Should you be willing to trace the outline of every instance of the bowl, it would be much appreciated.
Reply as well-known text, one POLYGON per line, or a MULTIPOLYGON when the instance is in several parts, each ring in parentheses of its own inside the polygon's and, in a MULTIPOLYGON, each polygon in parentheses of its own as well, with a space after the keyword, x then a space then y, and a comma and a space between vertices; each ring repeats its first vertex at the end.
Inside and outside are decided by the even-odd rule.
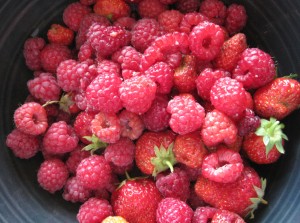
MULTIPOLYGON (((32 77, 32 72, 25 67, 22 51, 23 43, 30 35, 35 34, 44 35, 51 22, 62 22, 62 10, 72 1, 62 0, 58 1, 34 0, 15 1, 11 0, 0 0, 0 19, 1 23, 0 30, 0 55, 1 95, 0 106, 1 112, 0 130, 1 134, 0 167, 1 171, 0 178, 0 222, 6 223, 55 222, 76 222, 76 214, 80 205, 70 203, 63 200, 60 195, 51 195, 38 186, 36 179, 37 169, 42 159, 40 155, 28 160, 22 160, 15 157, 5 145, 6 135, 14 128, 13 119, 13 112, 25 99, 28 93, 25 82, 32 77)), ((300 73, 300 0, 288 0, 284 1, 276 0, 242 0, 240 1, 225 1, 225 3, 236 3, 243 4, 246 8, 249 19, 247 25, 243 31, 248 36, 248 44, 253 47, 259 47, 272 55, 278 65, 278 75, 283 76, 292 73, 300 73)), ((300 167, 300 113, 298 109, 287 118, 282 121, 286 124, 285 132, 289 138, 285 147, 286 153, 274 164, 255 167, 262 176, 267 178, 268 183, 265 197, 268 202, 267 206, 261 206, 256 213, 255 219, 248 222, 268 223, 273 222, 279 223, 284 222, 293 223, 299 222, 300 216, 300 174, 298 174, 300 167)))

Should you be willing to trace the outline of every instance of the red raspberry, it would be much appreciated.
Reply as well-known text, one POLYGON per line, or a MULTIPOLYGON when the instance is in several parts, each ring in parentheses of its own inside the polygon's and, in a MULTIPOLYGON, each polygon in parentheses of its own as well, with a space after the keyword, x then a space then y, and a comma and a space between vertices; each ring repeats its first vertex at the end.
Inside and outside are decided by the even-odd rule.
POLYGON ((169 197, 176 198, 185 202, 188 199, 190 191, 190 183, 189 179, 187 175, 184 171, 179 168, 175 168, 173 172, 169 173, 161 173, 157 175, 156 182, 156 186, 163 196, 164 197, 169 197))
POLYGON ((27 134, 34 135, 39 135, 45 132, 48 127, 48 124, 46 110, 39 103, 33 102, 27 102, 16 109, 14 113, 14 122, 16 126, 16 128, 23 132, 27 134))
POLYGON ((200 128, 201 127, 204 120, 205 113, 204 109, 200 104, 196 102, 192 95, 186 94, 187 95, 184 94, 176 96, 171 100, 170 100, 168 104, 167 111, 171 114, 171 118, 169 123, 172 130, 177 133, 182 135, 187 133, 192 132, 200 128))
POLYGON ((244 168, 243 161, 239 153, 232 150, 223 148, 224 149, 218 149, 217 151, 210 154, 205 157, 203 161, 201 169, 202 169, 202 176, 209 179, 210 180, 221 183, 228 183, 236 181, 236 180, 241 174, 244 168))
POLYGON ((235 4, 231 4, 227 9, 225 23, 225 27, 229 33, 231 35, 237 33, 241 30, 243 29, 246 24, 247 20, 247 15, 245 7, 243 5, 235 4))
POLYGON ((114 143, 119 140, 121 133, 121 128, 119 119, 116 114, 112 113, 107 113, 99 112, 94 118, 91 123, 91 127, 92 133, 96 135, 101 141, 109 143, 114 143))
POLYGON ((182 60, 182 56, 181 52, 177 52, 170 54, 166 55, 165 61, 170 67, 174 69, 178 67, 179 66, 180 66, 182 60))
POLYGON ((83 150, 83 145, 79 144, 73 151, 71 151, 68 157, 65 162, 70 173, 75 174, 78 166, 82 159, 89 157, 92 154, 88 151, 83 150))
POLYGON ((84 5, 91 5, 95 4, 97 0, 80 0, 80 3, 84 5))
POLYGON ((140 16, 140 17, 145 18, 157 18, 158 15, 167 9, 167 6, 159 1, 160 0, 142 0, 138 5, 138 12, 140 16))
POLYGON ((164 198, 158 205, 157 211, 156 214, 156 219, 157 223, 163 223, 167 222, 172 223, 188 223, 192 222, 193 214, 193 210, 183 201, 179 200, 175 198, 169 198, 164 198))
POLYGON ((77 32, 79 28, 81 20, 83 19, 85 15, 89 14, 91 11, 91 10, 88 6, 84 5, 79 2, 75 2, 70 4, 64 9, 63 14, 63 22, 72 30, 77 32))
POLYGON ((125 176, 124 175, 132 170, 134 166, 134 163, 128 164, 130 165, 122 166, 118 166, 112 163, 110 163, 110 165, 112 169, 113 173, 118 174, 116 175, 121 175, 125 176))
POLYGON ((131 43, 133 47, 137 50, 141 52, 144 52, 147 47, 151 45, 152 42, 162 34, 161 28, 159 24, 156 19, 149 18, 145 18, 137 21, 132 30, 132 34, 131 43))
POLYGON ((46 72, 55 73, 58 66, 62 61, 67 60, 72 58, 72 54, 70 49, 67 46, 55 44, 49 44, 45 46, 41 52, 40 56, 41 60, 42 67, 46 72))
POLYGON ((112 58, 112 59, 120 64, 121 64, 121 68, 127 70, 139 71, 140 69, 140 67, 139 67, 142 54, 136 50, 136 49, 131 46, 125 46, 114 54, 112 58))
POLYGON ((211 88, 210 95, 210 100, 213 106, 220 111, 227 115, 231 118, 235 120, 239 119, 240 118, 247 107, 247 100, 246 91, 243 87, 243 85, 236 80, 229 77, 224 77, 217 80, 216 80, 214 84, 211 88))
POLYGON ((54 154, 60 154, 70 152, 76 148, 79 140, 72 126, 67 124, 65 121, 59 121, 54 123, 48 128, 48 129, 43 138, 43 146, 45 150, 49 153, 54 154))
POLYGON ((101 75, 104 73, 111 73, 118 74, 120 76, 121 69, 119 64, 111 60, 107 60, 106 59, 102 60, 102 61, 98 63, 97 68, 97 73, 101 75))
POLYGON ((137 114, 141 114, 144 113, 150 108, 153 101, 155 97, 157 86, 154 81, 153 82, 151 78, 144 76, 136 76, 138 77, 133 77, 129 79, 124 80, 121 85, 119 89, 121 101, 122 101, 123 105, 127 110, 137 114))
POLYGON ((79 211, 77 215, 77 219, 79 223, 97 223, 102 222, 105 218, 109 216, 113 216, 112 208, 110 204, 107 200, 101 199, 96 198, 92 197, 80 206, 79 211))
POLYGON ((90 142, 84 138, 82 137, 87 136, 92 136, 91 125, 91 121, 94 119, 95 113, 86 111, 81 111, 76 117, 73 125, 76 133, 81 141, 82 142, 86 144, 89 144, 90 142))
POLYGON ((76 69, 75 67, 79 64, 76 60, 70 59, 68 60, 63 61, 58 65, 57 70, 57 80, 60 87, 65 91, 70 92, 68 91, 78 90, 78 89, 80 82, 80 78, 78 74, 76 73, 76 69))
POLYGON ((225 210, 217 210, 214 216, 212 217, 211 222, 212 223, 218 223, 222 221, 227 222, 244 223, 245 223, 244 219, 239 215, 233 212, 225 210))
POLYGON ((146 128, 147 129, 151 131, 157 132, 165 130, 169 127, 170 115, 167 111, 168 101, 168 100, 167 96, 163 95, 157 95, 148 111, 141 116, 142 119, 146 128))
POLYGON ((158 0, 162 3, 168 5, 169 4, 173 4, 177 2, 179 0, 158 0))
POLYGON ((61 190, 64 186, 69 176, 69 173, 66 166, 62 160, 55 158, 51 159, 50 159, 43 161, 38 170, 37 177, 38 182, 41 187, 51 193, 55 193, 57 191, 61 190))
POLYGON ((111 176, 111 169, 108 163, 103 156, 96 155, 92 155, 82 160, 79 164, 76 171, 76 176, 78 180, 78 182, 86 188, 88 189, 95 190, 105 188, 108 183, 110 182, 111 176))
POLYGON ((247 108, 244 113, 243 117, 239 121, 237 125, 238 130, 238 134, 241 136, 245 136, 251 132, 257 131, 256 130, 260 125, 260 119, 258 115, 257 117, 252 109, 247 108))
POLYGON ((36 155, 39 149, 39 141, 37 137, 32 135, 29 135, 17 129, 15 129, 7 135, 6 142, 6 146, 10 148, 13 152, 16 157, 23 159, 27 159, 31 158, 36 155))
POLYGON ((197 56, 199 60, 209 61, 214 59, 219 53, 224 42, 225 36, 225 35, 221 27, 217 25, 210 22, 203 22, 192 28, 194 29, 190 32, 189 37, 190 48, 193 54, 197 56))
POLYGON ((60 97, 61 93, 61 89, 58 84, 56 78, 50 73, 43 73, 33 79, 28 81, 27 84, 28 89, 31 95, 40 100, 44 103, 44 102, 51 101, 58 101, 60 97))
POLYGON ((181 12, 185 14, 187 13, 194 12, 198 11, 198 10, 200 6, 200 1, 198 0, 178 0, 176 4, 176 9, 177 9, 181 12))
POLYGON ((223 25, 226 15, 226 7, 222 1, 218 0, 205 0, 201 2, 199 12, 203 14, 208 17, 211 21, 219 25, 223 25))
POLYGON ((230 73, 223 70, 219 69, 214 70, 210 68, 206 68, 200 73, 196 80, 197 91, 199 96, 203 99, 209 101, 210 101, 210 91, 216 80, 217 80, 224 77, 230 77, 230 73))
POLYGON ((241 55, 240 59, 235 69, 233 70, 232 77, 242 83, 245 89, 251 89, 258 88, 266 84, 272 80, 276 75, 276 70, 274 62, 271 56, 267 53, 257 48, 247 48, 241 55))
POLYGON ((237 127, 236 127, 234 122, 227 116, 221 112, 216 109, 212 111, 207 113, 202 127, 201 132, 202 139, 204 143, 207 147, 210 147, 218 145, 218 144, 223 142, 227 145, 233 144, 237 139, 237 127))
POLYGON ((181 21, 180 26, 179 28, 181 32, 185 32, 185 33, 189 34, 191 30, 192 30, 194 26, 196 26, 201 23, 205 21, 209 21, 209 19, 207 17, 200 13, 196 12, 189 12, 191 13, 186 13, 183 17, 181 21))
POLYGON ((122 70, 122 74, 121 74, 123 79, 125 80, 130 78, 133 77, 137 76, 141 76, 142 74, 141 72, 128 69, 124 69, 122 70))
POLYGON ((196 223, 209 222, 213 217, 217 211, 218 209, 213 207, 207 206, 202 206, 204 207, 199 207, 195 210, 192 223, 196 223))
POLYGON ((119 26, 126 29, 127 30, 131 31, 136 23, 137 22, 134 18, 127 16, 119 18, 112 24, 115 26, 119 26))
POLYGON ((119 117, 121 128, 121 136, 123 137, 127 137, 132 140, 135 140, 139 138, 145 128, 143 121, 142 121, 140 116, 125 109, 124 110, 123 109, 119 115, 119 117))
POLYGON ((179 31, 179 28, 183 15, 180 11, 176 10, 166 10, 159 14, 157 19, 159 23, 162 28, 166 33, 170 33, 175 31, 179 31))
POLYGON ((157 62, 144 72, 144 74, 152 79, 157 85, 157 93, 166 94, 170 93, 171 90, 173 86, 173 81, 174 71, 167 63, 163 62, 157 62))
POLYGON ((33 71, 40 70, 42 67, 40 56, 41 51, 44 47, 46 43, 44 39, 39 37, 33 37, 27 39, 24 44, 23 54, 25 59, 25 62, 28 68, 33 71))
POLYGON ((77 57, 78 55, 78 60, 81 62, 91 59, 95 58, 94 57, 94 52, 92 47, 90 43, 88 42, 84 42, 79 48, 78 54, 77 57))
POLYGON ((50 43, 60 44, 65 45, 71 45, 74 39, 74 32, 70 29, 59 24, 52 24, 50 28, 47 32, 47 37, 50 43))
POLYGON ((82 203, 89 199, 92 195, 92 191, 88 189, 87 189, 81 185, 76 177, 71 177, 66 181, 62 195, 63 199, 67 201, 69 201, 73 203, 79 202, 83 202, 82 203))

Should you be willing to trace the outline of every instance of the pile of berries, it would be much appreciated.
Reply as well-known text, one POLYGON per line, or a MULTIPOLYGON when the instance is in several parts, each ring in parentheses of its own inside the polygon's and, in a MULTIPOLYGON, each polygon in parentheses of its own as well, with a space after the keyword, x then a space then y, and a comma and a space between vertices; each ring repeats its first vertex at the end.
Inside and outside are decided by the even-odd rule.
POLYGON ((247 21, 247 15, 244 6, 236 4, 226 5, 221 0, 81 0, 69 4, 63 11, 62 24, 52 24, 45 37, 31 37, 26 40, 23 53, 27 67, 33 72, 33 78, 27 82, 29 93, 26 101, 13 112, 15 127, 7 137, 6 145, 20 159, 30 159, 40 152, 44 159, 37 171, 37 181, 42 188, 51 193, 61 193, 64 200, 81 204, 77 216, 79 223, 108 223, 119 222, 142 223, 161 223, 244 222, 247 216, 253 217, 253 212, 261 202, 266 203, 263 198, 267 180, 261 178, 251 163, 266 164, 275 163, 284 152, 284 141, 288 138, 283 132, 284 125, 280 121, 300 106, 300 83, 289 76, 277 77, 276 66, 272 56, 260 49, 249 47, 243 29, 247 21))

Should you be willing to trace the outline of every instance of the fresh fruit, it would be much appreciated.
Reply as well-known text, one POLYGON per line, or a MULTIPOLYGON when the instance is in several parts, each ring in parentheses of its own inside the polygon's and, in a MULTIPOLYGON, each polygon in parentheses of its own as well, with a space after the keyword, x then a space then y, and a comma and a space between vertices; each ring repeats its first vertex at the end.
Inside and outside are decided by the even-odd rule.
POLYGON ((201 206, 197 208, 194 213, 193 220, 192 222, 195 223, 202 223, 211 221, 211 220, 214 216, 218 210, 219 209, 213 208, 215 207, 205 206, 201 207, 201 206))
POLYGON ((157 18, 158 15, 167 9, 167 6, 159 1, 160 0, 142 0, 138 5, 138 9, 139 15, 143 18, 157 18))
POLYGON ((233 223, 245 223, 245 222, 242 217, 237 214, 234 213, 226 210, 218 210, 214 215, 211 220, 212 223, 219 223, 223 221, 224 222, 233 223))
POLYGON ((247 22, 248 17, 247 14, 245 7, 242 5, 233 3, 227 8, 225 22, 225 26, 230 35, 231 35, 240 31, 244 28, 247 22))
POLYGON ((74 32, 70 29, 59 24, 52 24, 50 28, 47 32, 47 37, 49 41, 49 42, 59 44, 68 45, 72 44, 72 43, 74 39, 74 32))
POLYGON ((129 16, 131 10, 129 6, 125 1, 121 0, 97 0, 95 5, 93 7, 94 12, 99 15, 107 17, 109 20, 114 21, 122 17, 129 16))
POLYGON ((101 222, 104 223, 128 223, 123 217, 119 216, 110 216, 106 218, 101 222))
POLYGON ((177 10, 166 10, 159 14, 157 19, 162 28, 164 32, 170 33, 172 32, 179 31, 179 27, 183 16, 183 14, 177 10))
POLYGON ((210 21, 214 22, 214 23, 219 25, 223 25, 224 22, 226 17, 226 7, 224 3, 222 1, 218 0, 205 0, 201 2, 199 12, 206 16, 210 19, 210 21))
POLYGON ((44 47, 46 44, 45 40, 43 38, 37 37, 33 37, 27 39, 24 44, 23 54, 25 59, 26 66, 31 70, 36 71, 36 70, 40 70, 42 67, 40 56, 41 51, 44 47))

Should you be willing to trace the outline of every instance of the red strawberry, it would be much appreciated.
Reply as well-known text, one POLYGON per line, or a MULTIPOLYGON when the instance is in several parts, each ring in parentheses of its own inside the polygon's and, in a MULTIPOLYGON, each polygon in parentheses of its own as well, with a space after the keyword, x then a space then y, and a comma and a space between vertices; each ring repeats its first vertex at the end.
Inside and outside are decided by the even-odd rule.
POLYGON ((280 120, 284 118, 300 106, 300 84, 298 81, 288 77, 280 77, 275 79, 266 85, 258 89, 253 96, 254 100, 254 104, 255 112, 259 115, 263 117, 268 118, 273 117, 280 120))
POLYGON ((73 30, 70 29, 59 24, 52 24, 50 29, 48 30, 47 35, 49 42, 58 44, 69 45, 73 42, 74 38, 74 34, 73 30))
POLYGON ((283 139, 287 140, 287 136, 281 131, 285 126, 275 119, 270 117, 270 120, 261 119, 261 126, 257 129, 255 133, 252 132, 244 137, 243 146, 242 145, 243 151, 245 151, 249 159, 256 163, 261 164, 267 164, 272 163, 278 160, 280 156, 284 153, 283 143, 283 139))
POLYGON ((127 16, 130 16, 130 8, 128 4, 125 1, 121 0, 98 0, 94 6, 94 8, 93 8, 95 13, 100 15, 105 16, 109 19, 113 21, 117 20, 119 18, 127 16))
POLYGON ((112 193, 111 202, 115 215, 121 216, 131 223, 156 223, 156 210, 160 201, 162 200, 162 196, 153 181, 149 179, 134 179, 136 180, 129 179, 124 182, 119 188, 112 193))

